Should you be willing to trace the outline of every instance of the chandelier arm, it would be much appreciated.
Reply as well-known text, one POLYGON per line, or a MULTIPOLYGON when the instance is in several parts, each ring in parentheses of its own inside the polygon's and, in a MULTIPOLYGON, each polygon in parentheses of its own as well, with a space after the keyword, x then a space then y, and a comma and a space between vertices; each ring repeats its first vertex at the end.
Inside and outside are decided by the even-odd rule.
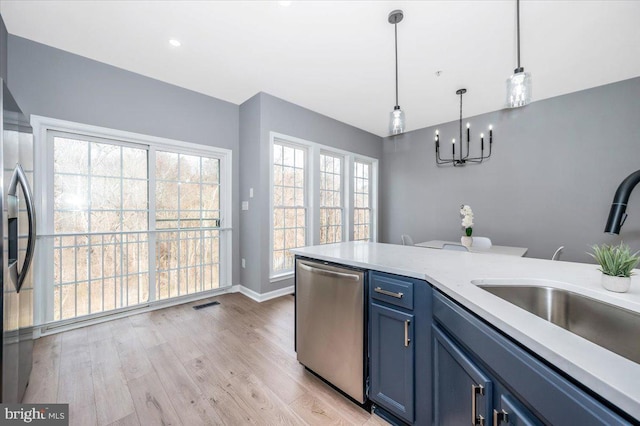
POLYGON ((455 161, 455 159, 442 159, 440 156, 439 147, 439 143, 436 143, 436 161, 438 165, 447 164, 449 164, 455 161))

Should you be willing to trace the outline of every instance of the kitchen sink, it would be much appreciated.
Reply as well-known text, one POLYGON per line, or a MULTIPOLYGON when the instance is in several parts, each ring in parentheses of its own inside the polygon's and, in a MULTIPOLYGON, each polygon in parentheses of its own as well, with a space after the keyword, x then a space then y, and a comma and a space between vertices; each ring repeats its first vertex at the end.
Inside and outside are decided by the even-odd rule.
POLYGON ((527 311, 609 350, 634 362, 640 363, 640 314, 623 308, 619 307, 576 293, 562 289, 544 286, 486 285, 477 286, 527 311))

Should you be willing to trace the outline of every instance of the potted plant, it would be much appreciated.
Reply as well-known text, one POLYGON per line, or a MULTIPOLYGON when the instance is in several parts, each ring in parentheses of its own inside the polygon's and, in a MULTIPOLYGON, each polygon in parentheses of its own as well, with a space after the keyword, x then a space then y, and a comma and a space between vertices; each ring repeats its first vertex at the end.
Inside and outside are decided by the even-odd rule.
POLYGON ((620 292, 627 292, 630 286, 632 271, 638 264, 640 260, 640 251, 632 253, 628 245, 621 242, 618 246, 604 244, 599 246, 595 244, 592 248, 594 253, 587 253, 591 256, 599 263, 600 267, 599 269, 602 273, 602 286, 609 291, 620 292))
POLYGON ((465 235, 461 237, 461 244, 467 248, 471 247, 473 241, 472 236, 473 216, 473 212, 469 205, 462 205, 460 209, 460 213, 462 218, 461 226, 465 229, 465 235))

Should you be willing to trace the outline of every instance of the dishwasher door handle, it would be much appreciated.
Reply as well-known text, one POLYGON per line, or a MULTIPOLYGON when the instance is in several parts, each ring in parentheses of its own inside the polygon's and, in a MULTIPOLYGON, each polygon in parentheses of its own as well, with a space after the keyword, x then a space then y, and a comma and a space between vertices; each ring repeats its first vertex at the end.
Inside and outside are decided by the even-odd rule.
POLYGON ((299 267, 308 272, 333 278, 346 279, 358 282, 360 280, 360 276, 356 274, 342 273, 310 266, 302 262, 299 262, 299 267))

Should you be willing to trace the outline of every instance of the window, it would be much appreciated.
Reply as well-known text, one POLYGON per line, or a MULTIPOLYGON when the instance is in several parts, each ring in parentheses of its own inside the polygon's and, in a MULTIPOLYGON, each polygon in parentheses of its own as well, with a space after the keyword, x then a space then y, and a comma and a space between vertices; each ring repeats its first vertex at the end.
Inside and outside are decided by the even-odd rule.
POLYGON ((354 203, 353 211, 354 215, 353 220, 354 227, 353 240, 360 240, 369 241, 371 238, 371 198, 370 186, 371 176, 371 164, 355 160, 354 167, 353 205, 354 203))
POLYGON ((230 199, 231 153, 226 150, 33 116, 34 129, 46 148, 36 156, 37 169, 46 171, 39 176, 37 200, 42 213, 38 233, 41 240, 36 275, 41 287, 37 297, 46 308, 38 322, 46 323, 108 313, 113 310, 137 307, 180 296, 205 297, 205 292, 230 285, 231 223, 222 220, 230 215, 230 199))
POLYGON ((328 154, 320 154, 320 244, 334 243, 342 241, 343 230, 342 221, 343 216, 342 177, 342 158, 340 157, 328 154))
POLYGON ((305 246, 307 233, 305 200, 306 196, 306 157, 307 153, 304 148, 289 145, 279 141, 273 144, 273 221, 272 272, 277 273, 292 270, 293 266, 293 255, 288 251, 293 248, 305 246))
POLYGON ((291 249, 308 245, 334 243, 349 240, 375 241, 377 160, 360 155, 296 138, 270 132, 272 161, 271 167, 271 260, 270 277, 273 281, 289 277, 293 271, 294 255, 290 253, 291 249))

